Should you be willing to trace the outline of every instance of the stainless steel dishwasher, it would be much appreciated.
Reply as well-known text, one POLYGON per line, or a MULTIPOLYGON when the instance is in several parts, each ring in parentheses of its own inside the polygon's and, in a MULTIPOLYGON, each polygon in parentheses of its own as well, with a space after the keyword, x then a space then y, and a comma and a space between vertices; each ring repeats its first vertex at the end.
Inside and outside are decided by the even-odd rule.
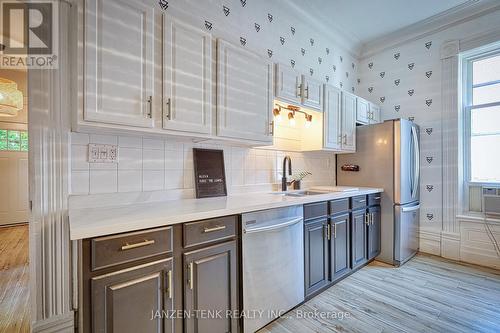
POLYGON ((249 314, 243 323, 245 333, 253 333, 295 306, 304 300, 304 260, 303 227, 303 206, 298 206, 287 207, 242 214, 242 250, 243 272, 243 311, 249 314))

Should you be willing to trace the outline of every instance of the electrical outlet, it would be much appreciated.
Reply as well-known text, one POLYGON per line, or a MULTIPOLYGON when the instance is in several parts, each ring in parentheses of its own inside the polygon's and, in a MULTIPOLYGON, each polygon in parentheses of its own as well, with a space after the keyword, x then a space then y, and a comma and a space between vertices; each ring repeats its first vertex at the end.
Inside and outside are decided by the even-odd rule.
POLYGON ((115 145, 93 144, 88 144, 88 158, 90 163, 118 163, 118 147, 115 145))

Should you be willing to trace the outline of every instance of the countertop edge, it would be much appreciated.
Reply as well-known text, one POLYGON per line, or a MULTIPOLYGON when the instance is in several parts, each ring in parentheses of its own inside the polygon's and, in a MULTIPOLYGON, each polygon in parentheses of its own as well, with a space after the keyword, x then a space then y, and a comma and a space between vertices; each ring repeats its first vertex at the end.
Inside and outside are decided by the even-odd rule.
MULTIPOLYGON (((269 203, 253 204, 243 207, 228 208, 211 210, 194 212, 168 216, 149 217, 144 219, 136 219, 128 222, 125 218, 123 222, 108 224, 104 223, 98 226, 87 226, 85 222, 80 220, 71 218, 71 209, 69 214, 70 232, 70 240, 74 241, 84 239, 147 229, 164 226, 169 226, 194 221, 219 217, 224 216, 241 214, 256 211, 304 204, 338 199, 347 198, 359 195, 365 195, 383 192, 382 188, 368 188, 355 191, 335 192, 303 197, 295 197, 289 200, 269 203)), ((121 207, 108 207, 108 209, 114 209, 119 211, 121 207)), ((255 193, 254 195, 262 195, 262 193, 255 193)), ((171 202, 182 201, 184 200, 174 200, 171 202)), ((80 208, 75 211, 81 211, 80 208)))

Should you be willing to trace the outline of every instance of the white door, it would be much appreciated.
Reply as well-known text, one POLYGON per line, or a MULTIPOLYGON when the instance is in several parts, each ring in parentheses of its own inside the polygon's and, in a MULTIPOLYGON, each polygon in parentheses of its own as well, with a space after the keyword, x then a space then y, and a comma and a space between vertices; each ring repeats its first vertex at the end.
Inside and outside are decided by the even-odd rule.
POLYGON ((307 77, 307 76, 303 75, 302 84, 303 84, 302 91, 303 91, 302 96, 303 97, 302 104, 308 108, 315 109, 321 111, 323 106, 323 84, 316 80, 307 77))
POLYGON ((273 80, 272 63, 245 49, 234 46, 222 40, 217 40, 217 135, 224 137, 272 143, 271 127, 272 99, 273 80))
POLYGON ((211 134, 211 121, 212 73, 211 69, 212 61, 211 35, 201 30, 178 22, 169 17, 164 17, 164 81, 163 128, 171 130, 207 134, 211 134))
POLYGON ((370 113, 371 117, 370 120, 370 124, 374 124, 382 122, 381 121, 381 111, 380 107, 372 103, 370 103, 370 113))
POLYGON ((302 76, 289 67, 281 64, 276 64, 276 97, 282 100, 292 103, 297 104, 301 104, 301 84, 302 76))
POLYGON ((17 151, 0 151, 0 225, 4 225, 27 222, 29 217, 28 210, 28 153, 17 151))
POLYGON ((138 0, 85 0, 85 47, 84 120, 89 121, 143 127, 153 127, 153 118, 154 48, 154 3, 138 0))
POLYGON ((370 122, 370 112, 369 114, 370 109, 369 102, 363 99, 358 97, 357 100, 357 104, 356 121, 361 124, 369 124, 370 122))
POLYGON ((341 121, 341 97, 342 93, 341 90, 335 87, 324 85, 324 92, 325 95, 323 120, 324 128, 324 148, 336 150, 341 150, 342 146, 341 121))
POLYGON ((357 98, 355 95, 348 93, 344 91, 342 94, 342 105, 341 109, 342 119, 342 151, 356 151, 356 114, 357 98))

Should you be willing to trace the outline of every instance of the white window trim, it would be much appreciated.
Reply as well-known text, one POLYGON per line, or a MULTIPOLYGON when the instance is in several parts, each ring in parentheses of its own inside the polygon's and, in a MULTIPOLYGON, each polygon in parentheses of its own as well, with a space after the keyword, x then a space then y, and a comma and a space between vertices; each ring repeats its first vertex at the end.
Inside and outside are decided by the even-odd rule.
MULTIPOLYGON (((470 145, 471 129, 471 108, 481 108, 500 105, 500 102, 490 103, 481 105, 471 106, 472 88, 472 62, 496 55, 500 55, 500 41, 499 43, 495 43, 479 48, 465 52, 460 55, 461 69, 462 73, 461 74, 462 81, 460 99, 461 97, 462 127, 463 157, 463 178, 465 193, 465 203, 469 203, 469 186, 500 186, 500 182, 477 182, 471 181, 471 161, 470 157, 471 149, 470 145)), ((489 82, 484 85, 492 84, 489 82)))

